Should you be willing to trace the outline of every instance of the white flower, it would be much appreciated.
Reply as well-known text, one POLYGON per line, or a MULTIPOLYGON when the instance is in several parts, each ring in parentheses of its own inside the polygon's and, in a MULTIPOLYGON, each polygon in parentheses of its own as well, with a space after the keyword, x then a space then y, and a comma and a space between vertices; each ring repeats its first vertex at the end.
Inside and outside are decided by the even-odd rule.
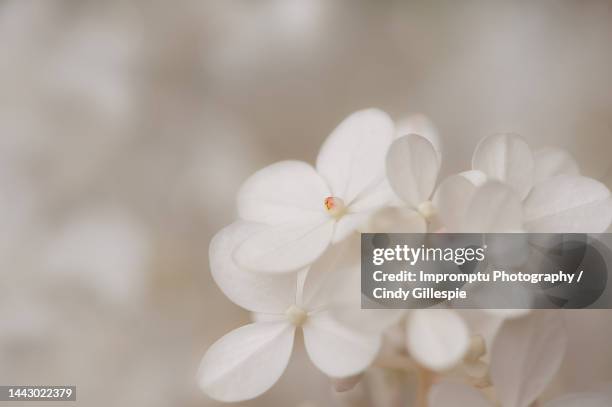
POLYGON ((440 159, 436 150, 430 141, 423 137, 415 134, 411 134, 399 138, 393 142, 387 154, 386 163, 387 176, 391 187, 396 194, 407 206, 407 213, 402 217, 410 222, 413 231, 425 232, 427 228, 426 222, 433 220, 437 211, 432 200, 440 168, 440 159))
POLYGON ((389 198, 384 187, 384 161, 386 152, 393 137, 394 128, 391 119, 383 112, 372 108, 354 113, 342 122, 325 141, 318 155, 316 169, 304 162, 284 161, 266 167, 252 175, 243 185, 238 196, 238 211, 241 219, 267 225, 243 242, 233 255, 240 266, 253 270, 277 272, 297 270, 311 263, 319 257, 331 243, 338 242, 367 221, 372 212, 386 203, 389 198))
POLYGON ((220 231, 211 242, 210 253, 212 275, 223 292, 235 303, 258 314, 257 322, 239 328, 227 334, 210 347, 202 361, 199 374, 199 385, 209 396, 222 401, 238 401, 253 398, 268 390, 279 378, 285 370, 292 352, 295 332, 298 327, 302 328, 306 350, 313 363, 328 376, 338 378, 353 376, 368 367, 376 355, 380 346, 380 335, 365 334, 341 324, 327 312, 327 304, 333 299, 328 290, 330 286, 335 286, 333 280, 343 274, 343 244, 333 247, 307 271, 297 273, 269 274, 256 273, 238 267, 232 259, 231 253, 237 244, 266 227, 253 223, 237 222, 220 231))
POLYGON ((426 221, 434 223, 437 228, 443 228, 447 231, 462 232, 491 232, 514 231, 521 229, 522 215, 519 201, 512 197, 513 191, 499 182, 483 182, 476 186, 464 176, 452 176, 443 181, 436 190, 436 184, 440 168, 439 156, 431 142, 419 135, 408 135, 398 139, 391 145, 387 157, 387 174, 390 184, 394 191, 408 206, 408 213, 404 213, 398 221, 399 226, 406 228, 404 232, 426 232, 426 221), (417 212, 421 216, 414 216, 417 212))
POLYGON ((461 174, 476 185, 480 185, 486 180, 496 180, 504 183, 514 190, 522 202, 523 221, 524 229, 529 232, 565 233, 580 232, 590 232, 594 233, 605 232, 612 222, 612 200, 609 189, 598 181, 579 175, 578 167, 572 158, 562 150, 549 148, 534 153, 526 142, 520 136, 503 134, 488 137, 482 140, 475 150, 472 162, 472 171, 461 174))
POLYGON ((469 346, 469 332, 466 324, 456 312, 446 309, 430 309, 428 310, 413 310, 409 315, 406 327, 406 338, 407 348, 413 358, 425 367, 437 371, 444 371, 456 365, 464 356, 469 346))
MULTIPOLYGON (((387 157, 387 175, 391 186, 395 192, 408 206, 408 210, 398 220, 393 231, 416 232, 426 232, 426 221, 439 223, 445 229, 478 232, 504 231, 517 229, 521 222, 520 203, 508 199, 513 192, 500 183, 489 182, 480 187, 476 187, 463 177, 457 176, 447 179, 435 190, 440 167, 439 154, 431 142, 425 138, 414 134, 396 139, 389 149, 387 157), (507 212, 509 216, 499 218, 499 211, 507 212)), ((430 310, 416 310, 408 313, 405 336, 407 349, 412 357, 422 365, 432 370, 443 371, 451 368, 461 361, 469 347, 470 340, 469 331, 465 323, 455 311, 444 309, 432 309, 430 310)))
MULTIPOLYGON (((548 311, 533 312, 527 317, 506 321, 496 336, 492 349, 490 374, 499 404, 503 407, 528 407, 542 392, 559 369, 564 356, 567 340, 560 314, 548 311)), ((451 405, 461 407, 493 407, 494 404, 489 402, 480 392, 475 389, 460 383, 443 382, 433 387, 429 396, 431 407, 439 407, 451 405)), ((552 403, 550 407, 568 405, 552 403)))
POLYGON ((334 300, 331 304, 330 311, 335 318, 351 328, 367 334, 375 334, 389 328, 396 328, 397 332, 402 332, 400 341, 414 360, 431 370, 438 371, 444 371, 453 367, 460 362, 468 349, 470 337, 468 327, 461 317, 454 310, 446 309, 431 309, 413 310, 391 309, 365 309, 358 313, 354 311, 360 306, 357 299, 352 296, 350 290, 353 294, 360 292, 360 279, 358 273, 355 278, 345 278, 342 282, 347 292, 342 293, 344 298, 352 298, 352 303, 340 303, 334 300))
POLYGON ((480 233, 513 232, 521 231, 523 227, 523 210, 517 195, 508 186, 496 181, 486 181, 478 186, 476 186, 461 175, 455 175, 448 178, 440 185, 436 198, 439 220, 447 232, 480 233))

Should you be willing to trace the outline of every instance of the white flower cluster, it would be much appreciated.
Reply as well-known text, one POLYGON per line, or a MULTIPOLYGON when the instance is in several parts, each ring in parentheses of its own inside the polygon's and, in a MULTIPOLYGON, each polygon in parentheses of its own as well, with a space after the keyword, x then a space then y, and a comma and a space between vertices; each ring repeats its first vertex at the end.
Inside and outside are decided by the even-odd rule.
MULTIPOLYGON (((257 171, 241 186, 237 201, 239 220, 217 233, 210 245, 211 272, 217 284, 230 300, 254 313, 255 322, 232 331, 210 347, 202 361, 198 378, 201 389, 217 400, 232 402, 253 398, 268 390, 281 376, 291 356, 296 330, 301 329, 306 350, 313 363, 325 374, 334 379, 356 378, 372 365, 389 366, 406 365, 429 375, 463 377, 469 385, 490 386, 489 373, 503 406, 527 406, 535 399, 559 366, 565 344, 562 336, 532 358, 529 371, 512 368, 515 364, 502 340, 494 342, 502 358, 486 354, 490 339, 454 311, 447 308, 411 311, 360 309, 358 232, 366 231, 395 232, 604 232, 612 221, 612 200, 609 190, 599 182, 581 175, 573 159, 563 151, 551 148, 534 152, 522 138, 514 135, 495 135, 482 140, 474 152, 471 170, 451 176, 438 183, 442 156, 427 134, 396 136, 396 126, 385 112, 371 108, 351 114, 331 134, 321 147, 315 167, 299 161, 282 161, 257 171), (539 384, 526 389, 505 373, 509 368, 511 376, 540 375, 539 384), (500 382, 516 384, 516 391, 497 386, 500 382), (540 358, 544 367, 533 368, 540 358)), ((502 321, 523 313, 482 312, 480 318, 509 332, 514 339, 539 340, 528 329, 538 329, 540 323, 529 318, 550 318, 549 314, 510 319, 517 326, 502 321)), ((432 405, 460 405, 440 402, 449 396, 445 386, 432 391, 432 405)), ((558 323, 547 323, 544 334, 549 339, 557 334, 558 323)), ((467 388, 466 405, 486 405, 470 399, 477 390, 467 388)))

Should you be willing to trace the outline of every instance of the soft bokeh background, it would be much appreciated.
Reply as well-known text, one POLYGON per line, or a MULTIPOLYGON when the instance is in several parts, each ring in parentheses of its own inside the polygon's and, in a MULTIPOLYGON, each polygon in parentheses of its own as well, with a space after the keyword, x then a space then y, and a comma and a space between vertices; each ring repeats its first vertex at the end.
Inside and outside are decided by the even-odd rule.
MULTIPOLYGON (((216 404, 197 390, 194 377, 200 358, 212 342, 250 317, 222 295, 210 278, 206 251, 212 235, 235 218, 234 196, 241 182, 256 169, 280 159, 314 160, 320 144, 338 122, 355 109, 374 106, 388 111, 396 121, 416 111, 428 115, 437 127, 443 144, 445 172, 468 169, 471 153, 478 139, 495 132, 519 132, 534 146, 554 145, 568 149, 577 159, 584 173, 612 184, 612 2, 608 1, 367 1, 285 0, 262 1, 57 1, 15 0, 0 3, 0 384, 77 384, 79 406, 207 406, 216 404)), ((329 405, 333 398, 327 379, 318 373, 301 350, 293 356, 289 371, 269 393, 245 405, 329 405)), ((590 329, 581 315, 582 329, 590 329)))

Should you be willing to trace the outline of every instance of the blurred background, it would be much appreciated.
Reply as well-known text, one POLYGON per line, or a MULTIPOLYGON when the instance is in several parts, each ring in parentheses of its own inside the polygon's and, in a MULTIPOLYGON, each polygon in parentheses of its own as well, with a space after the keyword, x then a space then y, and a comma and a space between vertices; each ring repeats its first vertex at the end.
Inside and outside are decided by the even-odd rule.
MULTIPOLYGON (((79 406, 217 406, 197 389, 194 375, 204 351, 220 336, 249 320, 249 315, 224 297, 209 276, 207 249, 212 235, 235 218, 235 194, 241 182, 258 168, 285 158, 314 162, 320 143, 346 115, 364 107, 379 107, 399 121, 414 113, 426 114, 437 128, 444 155, 443 172, 469 169, 471 153, 479 139, 495 132, 518 132, 535 147, 550 145, 565 148, 575 156, 583 173, 612 184, 612 1, 361 1, 289 0, 253 1, 72 1, 0 0, 0 384, 76 384, 79 406)), ((243 405, 326 406, 334 399, 327 379, 318 373, 298 346, 286 375, 267 395, 243 405)))

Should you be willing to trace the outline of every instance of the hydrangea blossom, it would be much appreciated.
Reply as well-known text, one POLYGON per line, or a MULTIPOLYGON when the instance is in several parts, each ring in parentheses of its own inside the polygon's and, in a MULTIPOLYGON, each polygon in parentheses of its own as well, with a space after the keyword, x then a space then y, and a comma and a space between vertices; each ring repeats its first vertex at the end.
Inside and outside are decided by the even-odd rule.
POLYGON ((596 180, 579 175, 578 167, 569 154, 559 149, 548 148, 534 152, 522 138, 516 135, 501 134, 488 137, 481 141, 477 147, 472 159, 472 170, 462 174, 476 185, 480 185, 488 179, 497 180, 509 186, 515 192, 522 202, 523 220, 524 229, 529 232, 588 232, 597 233, 606 231, 612 220, 612 200, 608 188, 596 180))
MULTIPOLYGON (((458 176, 452 176, 447 179, 435 190, 440 168, 439 157, 433 144, 423 137, 416 135, 408 135, 395 141, 390 148, 387 159, 387 175, 394 192, 413 210, 419 213, 428 222, 436 221, 436 226, 450 231, 473 232, 497 232, 514 231, 518 229, 521 221, 520 204, 513 197, 512 191, 499 182, 485 181, 475 185, 458 176), (502 211, 504 216, 498 216, 502 211)), ((427 230, 423 223, 420 231, 427 230)))
MULTIPOLYGON (((415 227, 404 231, 425 231, 427 222, 449 231, 480 232, 513 231, 519 228, 521 218, 519 202, 511 199, 513 194, 511 190, 498 182, 485 182, 478 188, 460 176, 454 176, 446 180, 435 190, 440 167, 440 154, 429 140, 417 135, 412 134, 396 139, 389 149, 387 160, 387 174, 393 191, 408 205, 408 211, 413 211, 421 216, 409 215, 415 227), (506 216, 500 217, 499 212, 505 212, 506 216), (415 216, 421 222, 414 222, 415 216)), ((453 310, 438 309, 440 310, 420 310, 408 312, 406 327, 406 346, 412 356, 421 364, 429 369, 440 371, 448 369, 460 362, 467 350, 470 342, 470 336, 466 324, 453 310)))
MULTIPOLYGON (((490 376, 496 390, 495 397, 502 407, 528 407, 546 387, 561 365, 567 342, 562 321, 559 314, 551 311, 537 311, 525 317, 506 322, 500 329, 492 346, 490 376)), ((431 407, 439 407, 452 405, 461 406, 494 406, 479 391, 464 384, 449 382, 443 382, 434 386, 429 396, 431 407)))
POLYGON ((340 241, 362 224, 366 223, 371 213, 385 204, 388 199, 385 187, 385 155, 394 133, 393 123, 387 114, 374 108, 354 113, 342 122, 327 139, 320 150, 315 168, 304 162, 292 161, 283 161, 259 170, 244 183, 238 194, 238 211, 241 219, 267 225, 240 244, 234 255, 238 265, 252 270, 271 272, 295 271, 315 261, 330 244, 340 241))
MULTIPOLYGON (((371 108, 352 114, 335 129, 322 146, 315 167, 299 161, 283 161, 264 168, 248 178, 238 193, 239 220, 218 233, 210 245, 211 272, 216 282, 229 299, 253 313, 255 322, 230 332, 212 345, 202 360, 198 383, 209 396, 222 401, 238 401, 256 397, 270 388, 283 373, 291 356, 296 329, 301 328, 307 353, 316 366, 334 381, 337 390, 348 390, 359 382, 362 373, 372 365, 409 371, 421 375, 420 406, 433 382, 439 382, 429 394, 430 406, 491 406, 479 388, 494 386, 497 402, 504 407, 528 407, 541 393, 561 364, 566 344, 564 328, 554 313, 516 311, 460 313, 452 309, 452 302, 427 310, 360 310, 359 252, 351 236, 354 231, 407 232, 443 231, 454 232, 594 232, 606 230, 612 222, 612 201, 609 190, 599 182, 581 175, 574 160, 562 150, 549 148, 533 152, 524 140, 514 135, 493 135, 478 143, 470 171, 448 176, 439 184, 441 149, 436 138, 410 134, 394 138, 398 131, 385 113, 371 108), (459 382, 439 381, 447 376, 459 382)), ((565 407, 569 400, 600 400, 599 395, 577 395, 555 402, 548 407, 565 407)), ((433 132, 431 123, 421 120, 415 131, 433 132)))
POLYGON ((237 222, 224 229, 215 236, 210 246, 211 268, 214 279, 226 295, 239 305, 258 314, 255 322, 232 331, 213 344, 202 360, 199 381, 200 385, 210 396, 223 401, 238 401, 255 397, 269 389, 280 377, 287 366, 292 350, 296 328, 302 328, 305 346, 313 363, 328 376, 340 378, 352 376, 364 370, 374 359, 380 346, 380 335, 364 333, 341 324, 327 312, 332 299, 327 290, 333 283, 333 279, 345 271, 343 245, 334 247, 310 267, 299 272, 279 275, 257 274, 237 266, 231 256, 233 249, 250 235, 259 231, 263 226, 251 223, 237 222))

